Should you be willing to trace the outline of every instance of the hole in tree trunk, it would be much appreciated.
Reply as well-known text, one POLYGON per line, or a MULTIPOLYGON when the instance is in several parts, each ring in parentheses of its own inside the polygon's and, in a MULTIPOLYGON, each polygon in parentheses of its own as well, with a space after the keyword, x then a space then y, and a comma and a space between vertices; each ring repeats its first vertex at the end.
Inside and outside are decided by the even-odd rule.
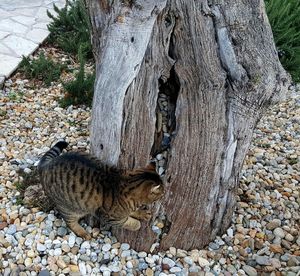
POLYGON ((170 75, 168 79, 164 79, 162 76, 159 80, 159 92, 157 101, 156 114, 157 118, 156 123, 156 130, 154 139, 154 143, 151 150, 151 155, 156 159, 158 168, 159 174, 163 176, 165 171, 168 158, 168 152, 170 148, 171 144, 172 137, 176 134, 176 115, 175 117, 176 104, 180 87, 179 81, 173 65, 170 71, 170 75))

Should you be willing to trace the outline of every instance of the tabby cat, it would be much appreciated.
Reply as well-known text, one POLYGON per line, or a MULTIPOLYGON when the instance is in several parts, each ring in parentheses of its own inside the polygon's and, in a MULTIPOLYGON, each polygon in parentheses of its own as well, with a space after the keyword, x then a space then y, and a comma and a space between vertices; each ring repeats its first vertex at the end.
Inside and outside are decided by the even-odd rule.
POLYGON ((73 152, 61 154, 63 150, 67 147, 68 143, 64 141, 60 141, 53 146, 40 160, 38 167, 41 183, 46 194, 63 217, 71 230, 77 235, 89 240, 91 237, 77 221, 87 215, 99 216, 101 213, 105 219, 105 223, 111 226, 116 226, 133 231, 137 231, 141 226, 140 219, 146 220, 150 220, 151 216, 151 212, 143 207, 154 202, 162 197, 164 192, 163 182, 155 170, 155 165, 150 164, 145 168, 128 171, 122 171, 113 167, 103 164, 98 160, 87 154, 82 154, 73 152))

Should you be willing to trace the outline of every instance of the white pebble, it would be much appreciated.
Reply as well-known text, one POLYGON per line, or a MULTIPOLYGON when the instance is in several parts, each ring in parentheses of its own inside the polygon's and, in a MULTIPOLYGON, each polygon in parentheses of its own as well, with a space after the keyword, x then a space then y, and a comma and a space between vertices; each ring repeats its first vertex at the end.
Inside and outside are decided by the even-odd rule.
POLYGON ((127 268, 132 269, 133 267, 133 265, 131 261, 128 261, 126 264, 127 268))
POLYGON ((107 252, 111 249, 111 244, 106 243, 106 245, 105 243, 102 247, 102 251, 107 252))
POLYGON ((56 248, 54 251, 54 255, 57 256, 58 256, 62 255, 62 251, 61 248, 56 248))
POLYGON ((43 244, 37 243, 37 247, 36 247, 39 252, 42 252, 46 250, 46 246, 43 244))
POLYGON ((79 270, 81 274, 82 275, 86 275, 86 271, 87 272, 85 264, 82 262, 80 262, 79 265, 79 270))
POLYGON ((76 237, 74 235, 70 234, 68 241, 69 246, 72 247, 75 245, 76 237))

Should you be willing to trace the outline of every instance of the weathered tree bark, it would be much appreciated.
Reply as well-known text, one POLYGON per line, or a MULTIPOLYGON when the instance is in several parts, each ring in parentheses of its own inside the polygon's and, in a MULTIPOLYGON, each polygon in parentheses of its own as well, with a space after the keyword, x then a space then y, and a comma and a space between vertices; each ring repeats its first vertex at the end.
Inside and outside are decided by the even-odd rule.
POLYGON ((170 129, 171 145, 168 151, 166 173, 164 177, 167 192, 162 202, 154 206, 155 216, 163 217, 167 226, 163 228, 165 235, 156 235, 149 224, 136 233, 117 231, 117 235, 121 241, 128 241, 136 249, 149 250, 153 243, 160 242, 160 247, 164 249, 174 246, 178 248, 189 249, 203 246, 229 226, 235 204, 235 194, 243 161, 247 152, 255 126, 265 109, 284 95, 289 83, 289 78, 279 62, 271 31, 262 0, 237 1, 233 0, 191 1, 186 0, 102 1, 87 0, 93 28, 93 42, 96 61, 96 78, 91 127, 91 151, 105 162, 128 168, 145 166, 160 144, 162 136, 157 133, 157 100, 161 92, 167 94, 174 106, 173 116, 175 121, 170 129))

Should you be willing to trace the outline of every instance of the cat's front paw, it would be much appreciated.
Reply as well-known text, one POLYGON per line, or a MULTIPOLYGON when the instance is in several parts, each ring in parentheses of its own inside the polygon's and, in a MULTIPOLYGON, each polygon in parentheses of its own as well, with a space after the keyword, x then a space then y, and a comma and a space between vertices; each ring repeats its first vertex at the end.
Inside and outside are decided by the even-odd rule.
POLYGON ((131 231, 137 231, 141 228, 141 224, 140 221, 134 218, 130 217, 128 217, 127 221, 123 224, 123 228, 131 231))
POLYGON ((92 236, 91 238, 91 235, 88 233, 85 234, 81 237, 85 240, 91 240, 92 236))
POLYGON ((152 217, 152 212, 149 210, 142 210, 144 211, 142 217, 142 219, 146 221, 150 221, 152 217))

